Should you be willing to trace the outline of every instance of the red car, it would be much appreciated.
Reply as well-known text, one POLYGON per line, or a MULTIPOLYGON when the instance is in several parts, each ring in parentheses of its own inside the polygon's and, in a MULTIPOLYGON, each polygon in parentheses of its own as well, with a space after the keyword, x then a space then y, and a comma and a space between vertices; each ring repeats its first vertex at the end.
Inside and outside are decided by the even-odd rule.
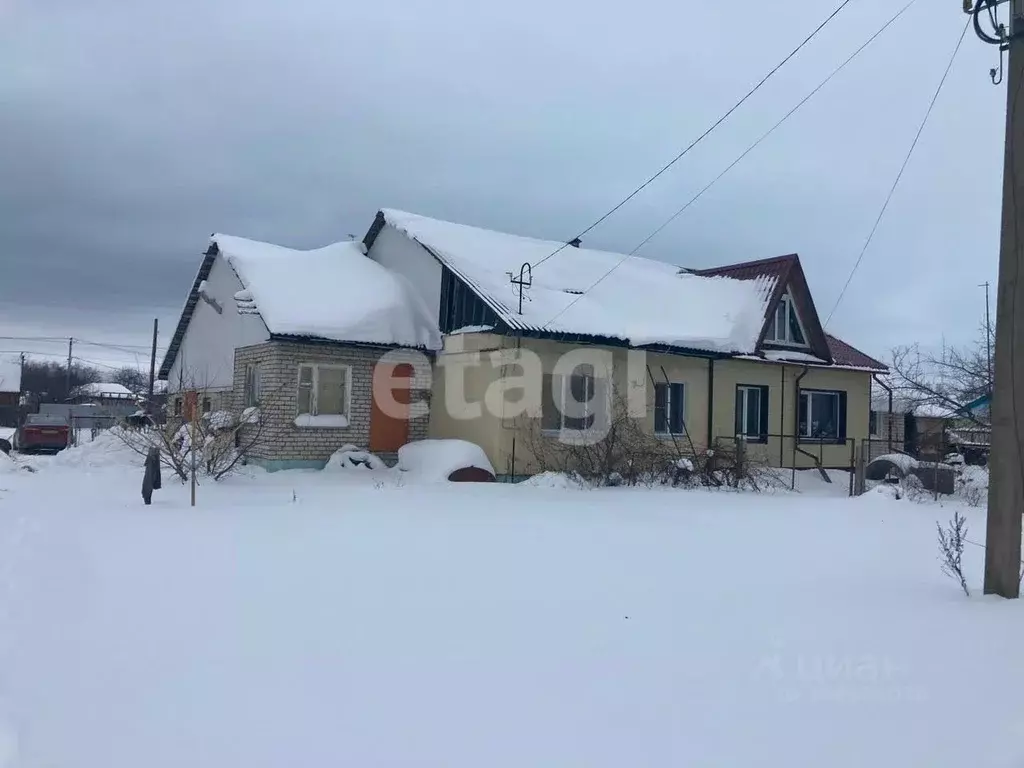
POLYGON ((13 449, 21 453, 44 452, 56 453, 68 447, 69 443, 69 428, 66 418, 59 416, 36 414, 30 414, 14 436, 13 449))

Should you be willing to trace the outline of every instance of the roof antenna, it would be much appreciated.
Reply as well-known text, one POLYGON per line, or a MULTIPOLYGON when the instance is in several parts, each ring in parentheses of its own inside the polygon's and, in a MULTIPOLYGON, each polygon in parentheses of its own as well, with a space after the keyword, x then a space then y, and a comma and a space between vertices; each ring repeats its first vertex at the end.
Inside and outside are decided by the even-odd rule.
POLYGON ((522 316, 522 308, 524 288, 528 288, 532 286, 532 268, 529 262, 524 262, 521 266, 518 280, 510 276, 512 285, 518 286, 519 299, 518 314, 522 316))

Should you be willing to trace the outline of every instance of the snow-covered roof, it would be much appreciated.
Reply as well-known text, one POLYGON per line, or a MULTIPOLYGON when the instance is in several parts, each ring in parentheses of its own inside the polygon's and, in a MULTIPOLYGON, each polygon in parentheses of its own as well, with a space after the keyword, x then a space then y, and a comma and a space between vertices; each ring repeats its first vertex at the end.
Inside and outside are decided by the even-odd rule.
POLYGON ((615 338, 635 346, 662 345, 715 352, 752 353, 756 348, 775 283, 771 278, 744 280, 693 275, 664 262, 497 232, 384 208, 384 221, 424 247, 476 292, 511 329, 615 338), (561 247, 560 253, 534 268, 531 286, 524 289, 521 315, 519 311, 519 288, 510 281, 525 262, 536 265, 561 247))
POLYGON ((215 234, 212 240, 239 278, 244 287, 235 297, 239 312, 259 314, 271 334, 319 338, 331 340, 440 349, 440 334, 426 307, 405 279, 365 256, 362 243, 347 241, 312 250, 297 250, 228 235, 215 234))
POLYGON ((19 393, 21 390, 21 366, 19 358, 0 357, 0 392, 10 392, 19 393))
POLYGON ((945 404, 930 402, 916 404, 913 409, 915 415, 924 417, 941 418, 953 418, 956 414, 955 409, 945 404))
POLYGON ((828 361, 814 355, 796 350, 782 350, 770 349, 763 352, 765 359, 773 361, 786 362, 796 362, 823 365, 828 364, 828 361))
POLYGON ((77 397, 82 396, 86 397, 109 398, 130 399, 137 396, 130 390, 121 384, 109 382, 96 382, 82 385, 74 390, 73 395, 77 397))

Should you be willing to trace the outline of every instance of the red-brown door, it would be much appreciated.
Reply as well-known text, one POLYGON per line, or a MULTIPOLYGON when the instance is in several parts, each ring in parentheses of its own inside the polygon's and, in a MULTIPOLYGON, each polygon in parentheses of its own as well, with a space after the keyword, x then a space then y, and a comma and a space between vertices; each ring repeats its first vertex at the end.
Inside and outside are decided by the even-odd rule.
POLYGON ((390 379, 412 379, 414 374, 413 367, 409 364, 395 364, 384 362, 377 364, 374 370, 371 411, 369 451, 374 452, 393 452, 409 441, 409 406, 411 398, 410 381, 393 384, 390 379))

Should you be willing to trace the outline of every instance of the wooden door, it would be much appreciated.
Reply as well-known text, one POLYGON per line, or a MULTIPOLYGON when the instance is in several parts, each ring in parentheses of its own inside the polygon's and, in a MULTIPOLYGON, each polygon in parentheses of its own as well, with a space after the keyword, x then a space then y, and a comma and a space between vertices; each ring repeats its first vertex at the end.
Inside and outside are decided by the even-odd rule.
POLYGON ((413 365, 382 362, 376 365, 373 378, 369 450, 373 452, 393 452, 409 441, 409 405, 411 401, 411 380, 414 374, 413 365), (408 385, 392 387, 391 378, 409 379, 408 385))

